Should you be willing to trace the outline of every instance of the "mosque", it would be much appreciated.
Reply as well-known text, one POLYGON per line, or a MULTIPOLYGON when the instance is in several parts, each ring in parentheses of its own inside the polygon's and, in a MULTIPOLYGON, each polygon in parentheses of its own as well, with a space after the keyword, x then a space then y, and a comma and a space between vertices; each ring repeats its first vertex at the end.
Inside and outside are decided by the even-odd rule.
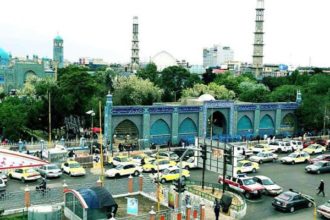
POLYGON ((22 88, 28 77, 32 75, 37 77, 42 78, 49 76, 53 77, 55 72, 56 68, 63 68, 63 40, 61 36, 57 35, 53 40, 53 59, 45 58, 40 59, 36 54, 31 57, 27 56, 23 58, 14 57, 9 53, 0 47, 0 87, 2 87, 4 92, 7 93, 16 91, 18 89, 22 88))

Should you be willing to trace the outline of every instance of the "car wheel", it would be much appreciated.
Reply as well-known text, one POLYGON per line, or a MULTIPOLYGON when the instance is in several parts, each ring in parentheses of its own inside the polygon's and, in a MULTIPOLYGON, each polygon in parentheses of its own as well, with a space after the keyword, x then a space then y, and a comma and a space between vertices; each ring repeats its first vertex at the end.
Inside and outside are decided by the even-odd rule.
POLYGON ((274 162, 276 162, 276 159, 274 158, 271 160, 274 162))
POLYGON ((189 166, 186 166, 185 169, 189 170, 189 166))
POLYGON ((134 173, 134 176, 138 176, 139 175, 139 171, 136 170, 134 173))
POLYGON ((251 194, 249 193, 245 193, 246 200, 247 199, 251 199, 251 194))
POLYGON ((164 179, 163 177, 160 182, 163 183, 167 182, 166 181, 165 177, 164 179))
POLYGON ((68 175, 71 176, 72 176, 71 172, 69 172, 68 175))
POLYGON ((304 163, 307 163, 308 161, 309 160, 305 159, 304 163))
POLYGON ((307 208, 311 208, 312 207, 312 203, 310 201, 307 206, 309 207, 307 208))
POLYGON ((292 206, 289 211, 290 211, 292 214, 295 210, 294 206, 292 206))
POLYGON ((319 174, 321 173, 320 170, 317 170, 316 173, 319 174))
POLYGON ((237 174, 241 174, 241 173, 240 169, 238 172, 237 170, 237 174))
POLYGON ((120 176, 121 175, 117 173, 116 175, 115 173, 115 178, 119 178, 120 176))
POLYGON ((25 183, 25 179, 23 178, 21 178, 22 183, 25 183))
POLYGON ((155 173, 157 171, 155 169, 151 169, 151 173, 155 173))
POLYGON ((257 170, 254 168, 252 169, 252 173, 256 173, 257 170))
POLYGON ((9 178, 12 179, 13 178, 11 174, 9 174, 9 178))
POLYGON ((294 165, 295 163, 295 161, 292 161, 291 164, 294 165))
POLYGON ((312 151, 314 152, 310 153, 314 155, 315 153, 315 151, 312 151))
POLYGON ((262 164, 263 162, 263 160, 259 160, 259 164, 262 164))

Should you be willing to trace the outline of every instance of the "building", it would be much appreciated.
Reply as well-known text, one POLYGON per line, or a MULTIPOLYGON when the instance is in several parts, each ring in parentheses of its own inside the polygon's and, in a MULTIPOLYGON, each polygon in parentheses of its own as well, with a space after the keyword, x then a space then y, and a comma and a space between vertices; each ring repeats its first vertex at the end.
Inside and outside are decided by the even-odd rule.
POLYGON ((277 103, 246 103, 222 100, 216 100, 211 96, 206 94, 202 96, 194 101, 184 105, 173 103, 167 104, 157 103, 157 105, 147 106, 113 106, 112 101, 112 95, 107 95, 104 118, 104 134, 110 149, 113 147, 113 143, 117 143, 124 141, 134 142, 141 148, 149 147, 152 143, 161 145, 170 143, 175 144, 184 141, 188 144, 194 143, 195 137, 210 137, 211 133, 214 139, 222 140, 241 140, 245 138, 268 135, 277 135, 281 134, 287 136, 296 133, 297 123, 294 111, 298 108, 299 102, 295 102, 277 103))
POLYGON ((220 66, 226 63, 227 62, 234 60, 234 51, 228 46, 222 46, 218 44, 210 48, 204 48, 203 51, 203 65, 205 68, 212 67, 220 66))
POLYGON ((256 77, 257 78, 258 78, 262 77, 263 63, 263 50, 264 44, 263 37, 264 33, 263 29, 264 21, 264 0, 257 0, 256 16, 256 20, 255 21, 256 25, 254 34, 253 55, 253 59, 252 63, 253 71, 256 77))
POLYGON ((135 16, 133 18, 133 25, 132 42, 132 52, 130 68, 131 66, 131 72, 136 73, 136 72, 139 67, 139 49, 138 28, 138 18, 139 17, 135 16))
POLYGON ((171 54, 166 51, 161 51, 151 58, 151 62, 155 64, 157 66, 157 70, 160 71, 161 71, 166 68, 170 66, 178 66, 177 59, 172 56, 171 54))
POLYGON ((53 40, 53 61, 58 65, 55 65, 59 68, 63 68, 64 66, 63 48, 63 38, 61 36, 57 35, 53 40))

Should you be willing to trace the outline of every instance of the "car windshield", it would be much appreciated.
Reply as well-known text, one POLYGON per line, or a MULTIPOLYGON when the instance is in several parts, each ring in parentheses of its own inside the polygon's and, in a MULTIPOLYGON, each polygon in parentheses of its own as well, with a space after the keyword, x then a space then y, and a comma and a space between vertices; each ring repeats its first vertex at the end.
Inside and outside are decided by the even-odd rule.
POLYGON ((320 161, 313 164, 318 167, 322 167, 324 163, 320 161))
POLYGON ((192 163, 194 162, 194 158, 192 157, 190 157, 187 161, 187 162, 192 163))
POLYGON ((72 163, 68 166, 70 166, 70 168, 79 168, 80 166, 80 164, 78 163, 72 163))
POLYGON ((37 172, 33 169, 28 169, 27 168, 26 173, 34 173, 37 172))
POLYGON ((58 165, 51 165, 47 166, 48 168, 48 170, 60 169, 56 166, 58 165))
POLYGON ((170 170, 169 169, 165 169, 163 172, 163 174, 169 174, 170 172, 170 170))
POLYGON ((316 147, 316 145, 312 145, 308 146, 308 148, 315 149, 316 147))
POLYGON ((262 153, 258 153, 257 156, 260 157, 264 157, 264 154, 262 153))
POLYGON ((119 165, 114 168, 118 170, 119 170, 123 169, 123 165, 119 165))
POLYGON ((297 157, 297 154, 293 153, 289 155, 288 156, 288 157, 295 158, 297 157))
POLYGON ((262 180, 263 185, 273 185, 275 184, 271 181, 273 180, 267 179, 263 179, 265 180, 262 180))
POLYGON ((283 200, 287 201, 291 200, 292 197, 290 195, 286 194, 282 193, 284 194, 281 194, 277 197, 283 200))
POLYGON ((255 181, 251 178, 249 179, 244 179, 243 181, 244 185, 251 185, 255 184, 255 181))

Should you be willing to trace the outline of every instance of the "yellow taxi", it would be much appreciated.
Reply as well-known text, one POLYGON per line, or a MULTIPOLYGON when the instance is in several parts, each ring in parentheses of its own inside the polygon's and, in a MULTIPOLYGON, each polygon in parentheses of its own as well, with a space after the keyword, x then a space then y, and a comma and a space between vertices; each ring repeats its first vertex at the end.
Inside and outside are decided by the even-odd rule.
POLYGON ((152 158, 147 155, 143 153, 138 154, 132 155, 131 155, 130 159, 132 160, 130 161, 138 165, 141 165, 142 161, 143 159, 144 161, 144 163, 151 163, 148 161, 154 160, 154 158, 152 158))
POLYGON ((307 163, 310 158, 310 155, 304 151, 297 151, 293 153, 292 153, 285 157, 280 158, 281 163, 295 164, 296 163, 307 163))
MULTIPOLYGON (((153 176, 153 178, 155 181, 156 182, 160 180, 161 183, 164 183, 168 181, 174 181, 179 179, 180 173, 180 168, 176 167, 170 167, 161 172, 159 175, 156 172, 153 176)), ((185 179, 189 178, 190 177, 190 173, 189 170, 183 169, 182 170, 182 178, 185 179)))
POLYGON ((326 151, 326 147, 319 144, 312 144, 307 147, 308 148, 303 149, 303 151, 309 154, 324 153, 326 151))
POLYGON ((176 162, 171 160, 165 159, 157 159, 159 160, 154 160, 154 161, 150 163, 146 163, 146 164, 142 166, 144 172, 155 172, 159 169, 160 171, 176 165, 176 162))
POLYGON ((30 168, 18 168, 10 171, 8 175, 10 177, 8 178, 13 178, 21 180, 23 183, 27 181, 36 180, 40 178, 42 178, 41 177, 40 173, 35 170, 36 169, 30 168))
POLYGON ((237 162, 237 166, 234 169, 234 173, 238 174, 243 173, 251 172, 256 173, 259 168, 259 164, 248 160, 242 160, 237 162))
POLYGON ((68 160, 67 162, 62 163, 61 168, 61 170, 71 176, 84 176, 86 173, 85 169, 77 162, 72 160, 68 160))

